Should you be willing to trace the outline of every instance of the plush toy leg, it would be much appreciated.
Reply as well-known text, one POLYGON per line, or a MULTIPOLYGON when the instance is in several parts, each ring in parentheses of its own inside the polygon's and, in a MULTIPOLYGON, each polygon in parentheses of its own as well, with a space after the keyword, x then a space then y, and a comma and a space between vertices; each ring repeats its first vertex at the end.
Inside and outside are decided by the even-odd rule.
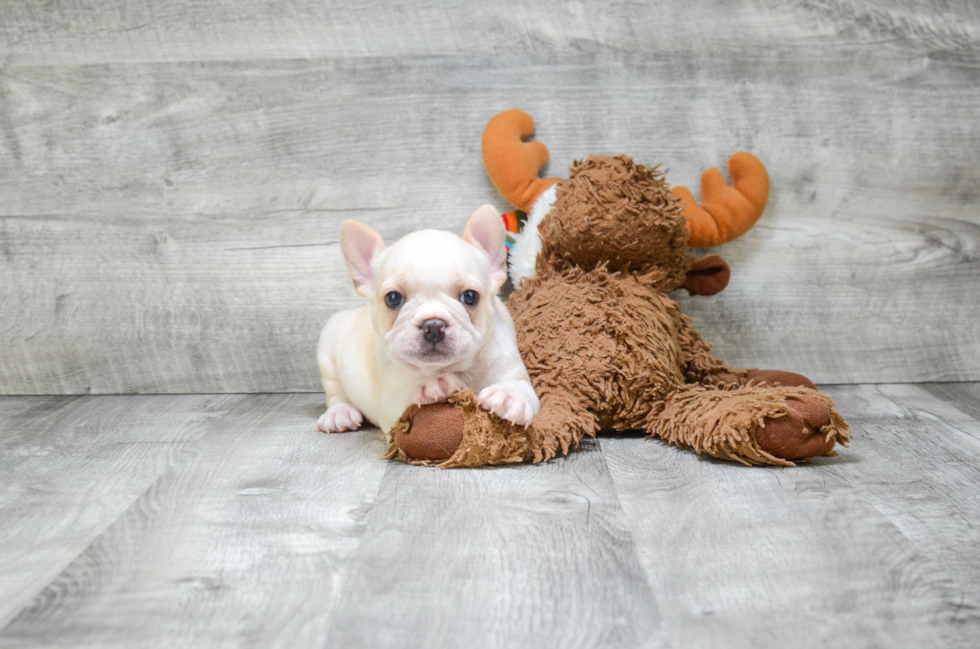
POLYGON ((392 442, 384 459, 398 458, 410 463, 452 468, 507 464, 529 461, 533 457, 531 437, 532 431, 503 420, 479 407, 476 393, 470 390, 449 395, 448 403, 409 407, 394 427, 390 436, 392 442))
POLYGON ((576 448, 584 436, 595 436, 599 429, 597 418, 572 394, 565 392, 546 392, 541 397, 541 410, 532 423, 533 434, 531 438, 533 455, 532 460, 536 463, 548 460, 558 455, 566 455, 571 449, 576 448))
POLYGON ((586 435, 594 435, 597 430, 596 418, 581 407, 576 407, 570 396, 551 393, 542 400, 542 408, 531 427, 525 428, 503 420, 479 407, 476 394, 471 390, 450 395, 448 403, 421 407, 410 406, 392 430, 392 442, 384 459, 399 458, 406 462, 449 468, 472 467, 543 461, 568 452, 586 435))
POLYGON ((808 377, 795 373, 778 370, 766 370, 754 369, 748 371, 745 377, 745 382, 747 385, 770 386, 799 387, 806 387, 816 391, 816 386, 808 377))
POLYGON ((674 445, 685 447, 717 457, 747 464, 766 464, 792 466, 793 461, 821 455, 832 455, 836 442, 846 446, 849 440, 847 423, 834 408, 833 402, 823 394, 807 388, 795 387, 771 387, 750 385, 734 389, 716 389, 698 385, 684 385, 668 396, 663 403, 652 411, 644 424, 644 429, 674 445))

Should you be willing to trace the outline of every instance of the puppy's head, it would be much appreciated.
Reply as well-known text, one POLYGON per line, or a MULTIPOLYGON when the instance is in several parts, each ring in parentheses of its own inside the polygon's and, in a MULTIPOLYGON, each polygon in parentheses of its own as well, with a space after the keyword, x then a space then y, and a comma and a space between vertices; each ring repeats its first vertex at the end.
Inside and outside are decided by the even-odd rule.
POLYGON ((491 205, 478 208, 467 223, 463 238, 447 232, 432 230, 418 231, 404 237, 387 249, 375 230, 355 221, 346 221, 341 228, 341 247, 357 293, 372 301, 374 327, 381 338, 387 355, 426 372, 466 370, 477 357, 493 319, 494 297, 506 278, 505 229, 501 217, 491 205))

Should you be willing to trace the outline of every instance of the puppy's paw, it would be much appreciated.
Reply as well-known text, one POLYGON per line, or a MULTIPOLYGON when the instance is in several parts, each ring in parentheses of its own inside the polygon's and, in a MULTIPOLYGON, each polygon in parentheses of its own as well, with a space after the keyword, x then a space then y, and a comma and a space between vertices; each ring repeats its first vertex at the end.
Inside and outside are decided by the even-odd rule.
POLYGON ((525 427, 529 426, 540 408, 538 400, 530 384, 525 381, 508 381, 487 386, 478 394, 478 402, 481 407, 514 424, 525 427))
POLYGON ((437 377, 429 378, 425 379, 423 383, 416 388, 413 395, 413 402, 419 406, 446 401, 449 395, 466 388, 465 384, 454 374, 444 374, 437 377))
POLYGON ((356 408, 349 404, 345 403, 340 403, 328 408, 324 414, 320 417, 317 423, 317 428, 324 433, 333 433, 357 430, 363 424, 363 416, 356 408))

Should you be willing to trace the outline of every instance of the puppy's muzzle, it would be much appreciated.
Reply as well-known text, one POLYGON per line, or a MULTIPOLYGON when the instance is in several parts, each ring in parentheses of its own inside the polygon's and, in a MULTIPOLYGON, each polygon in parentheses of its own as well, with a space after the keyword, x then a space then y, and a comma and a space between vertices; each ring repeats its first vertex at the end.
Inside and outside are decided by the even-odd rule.
POLYGON ((448 325, 447 322, 441 319, 428 319, 421 324, 420 328, 423 333, 423 338, 428 342, 434 345, 445 339, 445 330, 448 325))

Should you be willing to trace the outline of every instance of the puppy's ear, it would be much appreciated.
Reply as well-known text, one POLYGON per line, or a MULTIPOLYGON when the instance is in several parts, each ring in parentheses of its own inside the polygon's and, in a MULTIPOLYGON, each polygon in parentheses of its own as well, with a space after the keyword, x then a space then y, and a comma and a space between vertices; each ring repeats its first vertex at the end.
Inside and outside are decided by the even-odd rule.
POLYGON ((342 224, 340 237, 341 249, 356 291, 361 296, 367 297, 371 290, 374 278, 374 271, 373 262, 385 250, 385 245, 379 234, 368 226, 352 220, 348 220, 342 224))
POLYGON ((483 205, 476 210, 467 222, 464 233, 464 240, 482 250, 489 257, 491 278, 495 290, 500 288, 507 279, 507 271, 506 267, 507 251, 505 243, 506 233, 502 217, 492 205, 483 205))

